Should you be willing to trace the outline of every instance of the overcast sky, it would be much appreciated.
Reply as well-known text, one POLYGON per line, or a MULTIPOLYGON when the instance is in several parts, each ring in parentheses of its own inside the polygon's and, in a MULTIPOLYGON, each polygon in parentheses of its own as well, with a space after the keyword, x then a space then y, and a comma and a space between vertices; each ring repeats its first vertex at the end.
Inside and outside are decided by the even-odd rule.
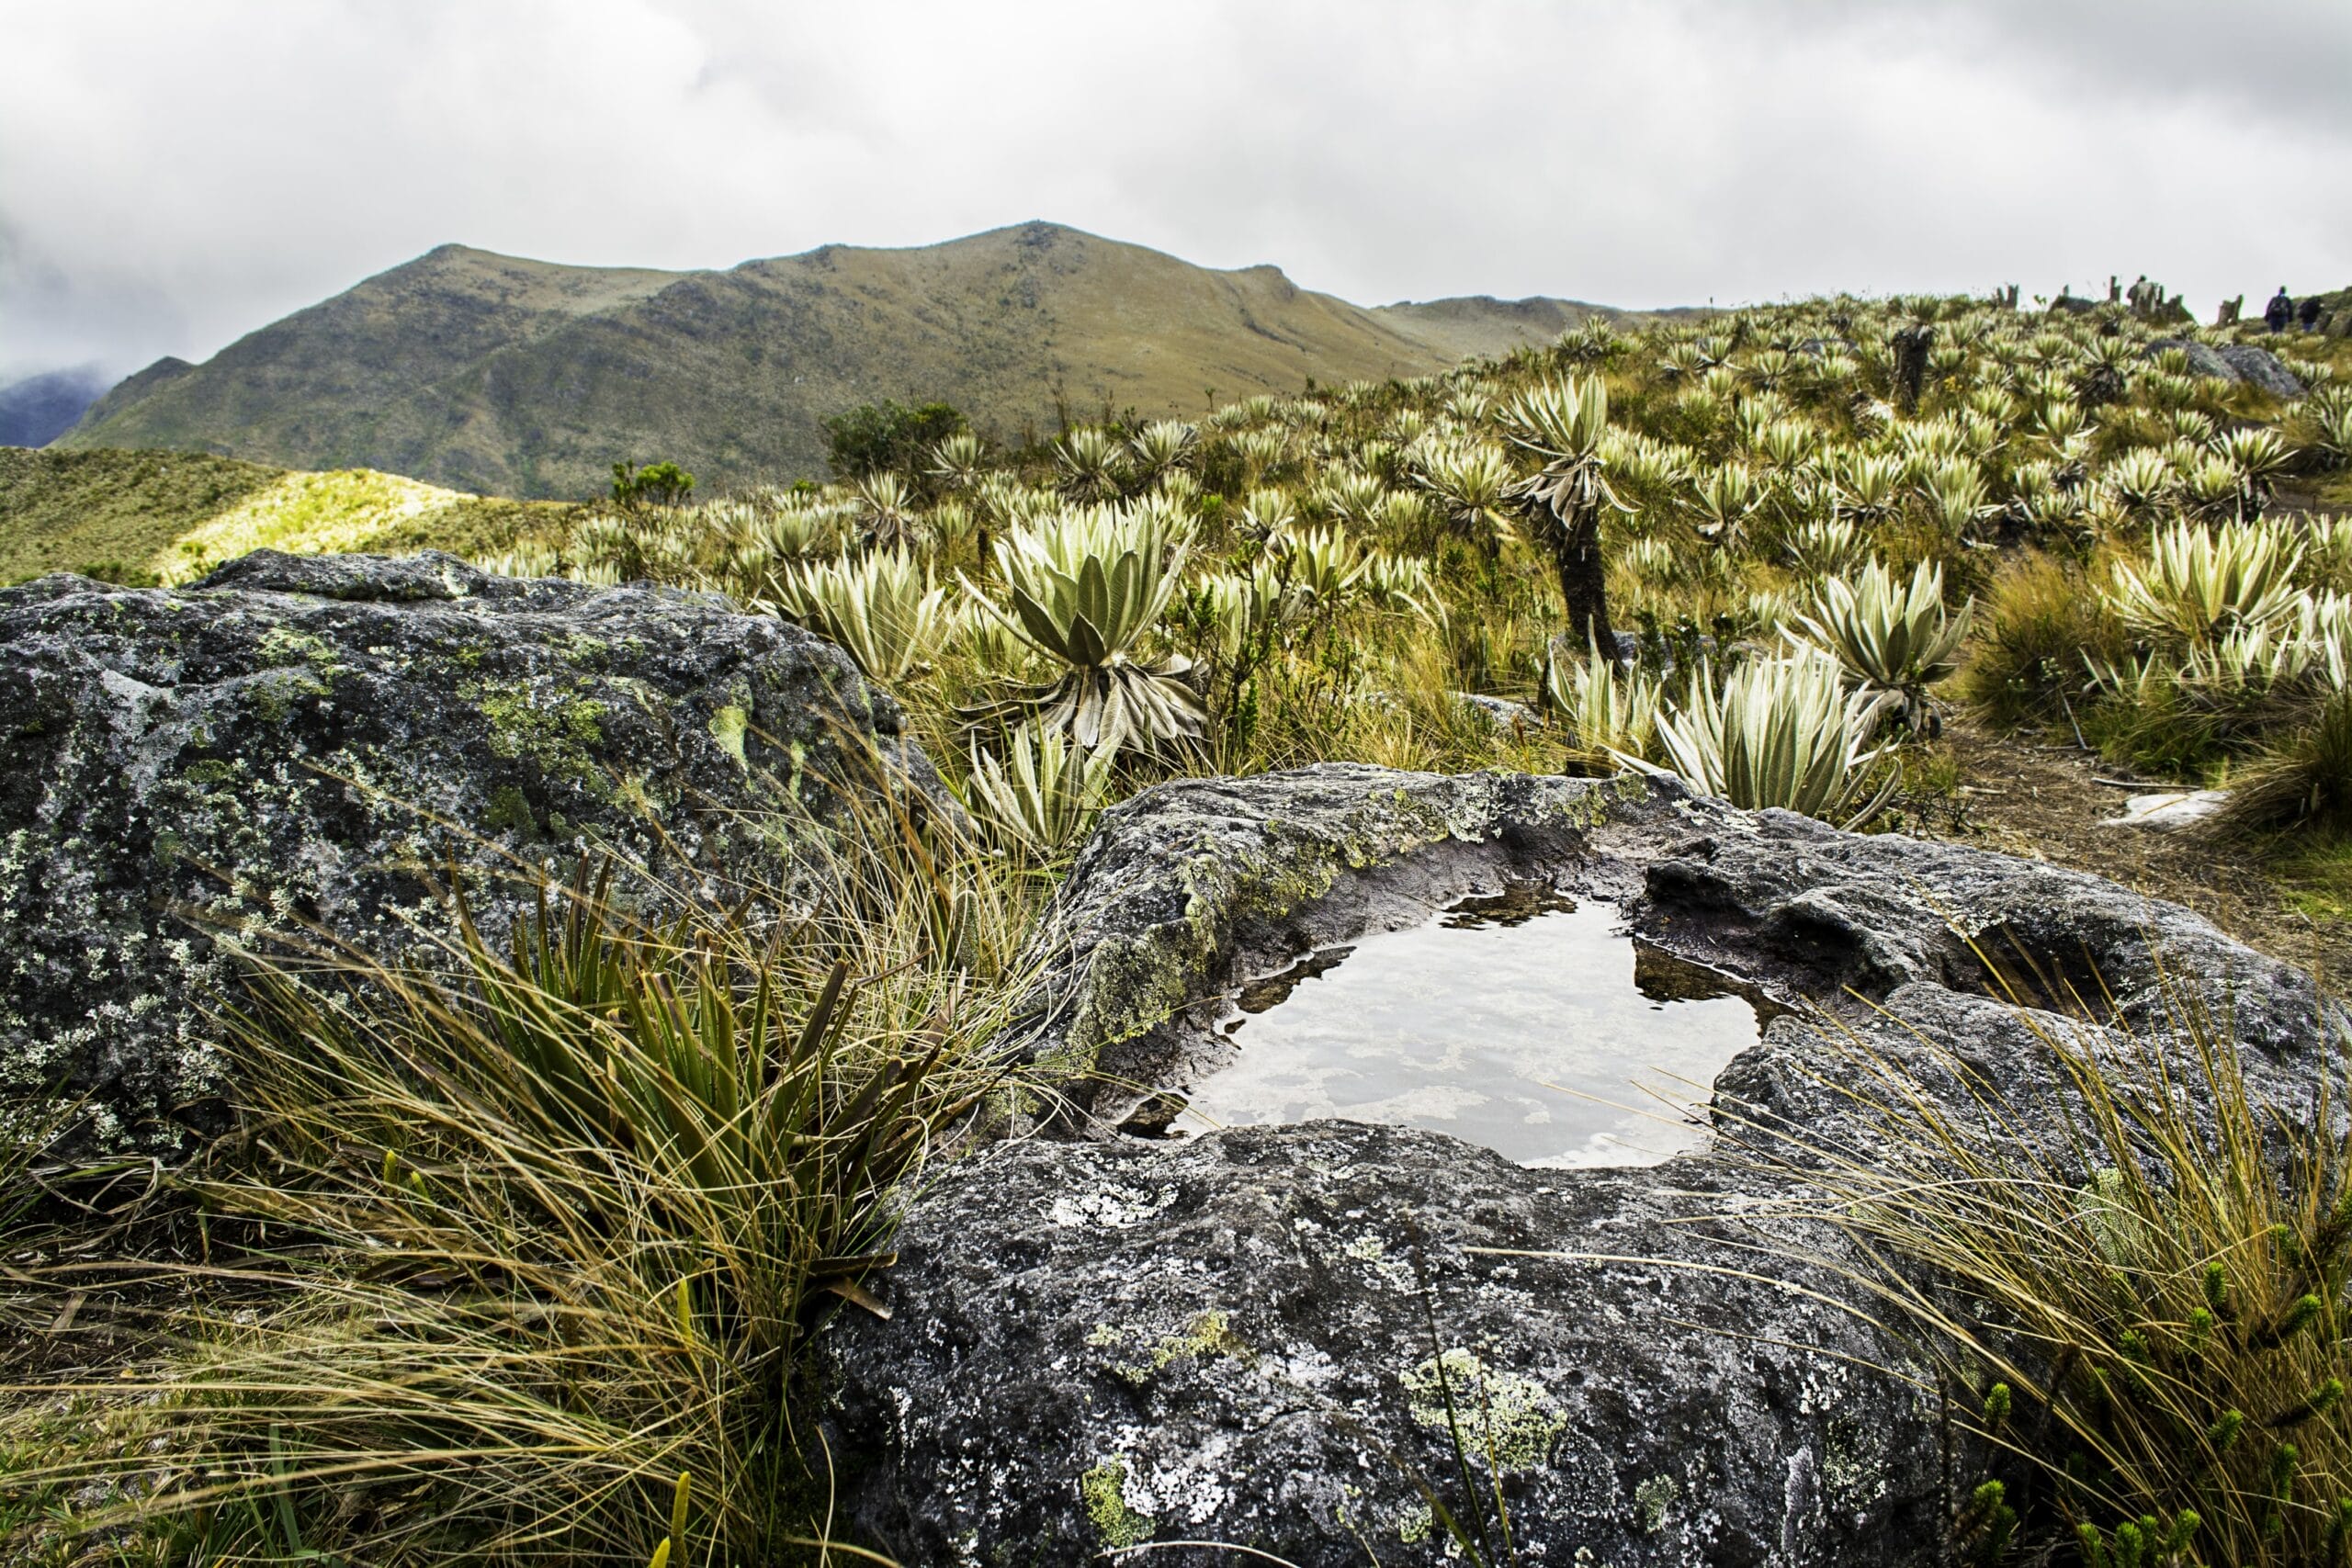
POLYGON ((1631 306, 2023 284, 2029 295, 2148 271, 2208 311, 2220 295, 2352 285, 2352 3, 2340 0, 1189 0, 925 4, 833 0, 0 0, 0 378, 94 358, 120 372, 168 353, 199 360, 244 333, 446 241, 571 263, 715 266, 831 243, 916 244, 1045 217, 1220 267, 1274 261, 1303 285, 1367 303, 1469 293, 1561 295, 1631 306))

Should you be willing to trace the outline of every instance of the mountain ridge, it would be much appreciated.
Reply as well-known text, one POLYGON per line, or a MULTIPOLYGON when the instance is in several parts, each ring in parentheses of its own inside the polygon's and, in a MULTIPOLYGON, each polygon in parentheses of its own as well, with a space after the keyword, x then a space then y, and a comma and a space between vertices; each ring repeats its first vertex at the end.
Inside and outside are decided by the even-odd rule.
POLYGON ((57 445, 67 449, 176 446, 301 468, 374 468, 458 490, 517 496, 585 496, 600 490, 615 459, 673 458, 717 488, 823 473, 823 418, 866 400, 949 401, 1003 440, 1049 429, 1069 414, 1133 408, 1145 417, 1201 412, 1211 401, 1325 382, 1418 375, 1550 336, 1607 309, 1574 300, 1464 299, 1366 308, 1300 287, 1273 264, 1221 271, 1054 223, 1030 221, 922 247, 832 245, 702 271, 571 266, 446 243, 241 338, 199 366, 162 359, 109 390, 57 445))
POLYGON ((0 388, 0 446, 41 447, 76 423, 107 388, 107 380, 95 364, 57 369, 23 378, 0 388))

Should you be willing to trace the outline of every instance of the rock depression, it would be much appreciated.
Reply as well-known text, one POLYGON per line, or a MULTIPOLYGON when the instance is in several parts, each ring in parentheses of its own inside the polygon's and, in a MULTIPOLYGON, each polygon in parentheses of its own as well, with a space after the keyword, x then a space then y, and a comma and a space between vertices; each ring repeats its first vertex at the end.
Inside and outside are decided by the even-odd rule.
MULTIPOLYGON (((2075 872, 1951 846, 1848 835, 1781 812, 1747 815, 1657 784, 1484 774, 1452 778, 1329 764, 1283 775, 1167 784, 1109 811, 1039 930, 1029 1053, 1077 1110, 942 1168, 912 1207, 880 1290, 895 1316, 843 1315, 826 1337, 833 1440, 850 1513, 873 1540, 908 1562, 1075 1563, 1128 1545, 1215 1540, 1311 1567, 1453 1561, 1432 1496, 1502 1560, 1499 1493, 1521 1562, 1568 1564, 1911 1564, 1938 1561, 1949 1497, 1939 1404, 1924 1366, 1870 1324, 1838 1235, 1798 1214, 1813 1150, 1870 1158, 1876 1129, 1841 1090, 1857 1044, 1906 1069, 1951 1112, 1997 1137, 1955 1074, 1995 1086, 2006 1123, 2064 1145, 2070 1111, 2036 1011, 2097 974, 2135 1027, 2155 1029, 2166 1000, 2159 965, 2233 1022, 2256 1094, 2303 1107, 2324 1054, 2312 984, 2183 911, 2075 872), (1219 1031, 1243 990, 1326 946, 1426 921, 1432 910, 1515 878, 1615 904, 1645 942, 1794 1005, 1714 1079, 1715 1145, 1643 1169, 1532 1169, 1440 1133, 1330 1121, 1159 1138, 1182 1091, 1234 1049, 1219 1031)), ((1148 1559, 1196 1566, 1236 1561, 1229 1551, 1182 1547, 1148 1559)))

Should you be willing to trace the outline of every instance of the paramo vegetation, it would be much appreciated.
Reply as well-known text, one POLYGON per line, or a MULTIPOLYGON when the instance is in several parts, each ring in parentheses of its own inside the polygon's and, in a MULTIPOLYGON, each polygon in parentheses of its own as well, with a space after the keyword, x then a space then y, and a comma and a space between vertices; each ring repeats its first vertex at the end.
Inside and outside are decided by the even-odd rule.
MULTIPOLYGON (((508 945, 466 934, 437 970, 351 954, 341 976, 272 971, 223 1017, 246 1085, 238 1134, 184 1171, 64 1169, 56 1115, 15 1120, 0 1141, 0 1322, 24 1333, 74 1319, 91 1275, 146 1280, 162 1326, 101 1364, 40 1368, 0 1413, 0 1541, 40 1564, 303 1562, 690 1564, 868 1560, 833 1530, 837 1487, 803 1353, 826 1314, 879 1309, 864 1280, 891 1264, 892 1224, 930 1158, 1004 1097, 1036 1092, 1003 1054, 1038 901, 1103 806, 1162 778, 1348 760, 1423 769, 1672 773, 1735 803, 1879 828, 1950 779, 1935 750, 1954 718, 2099 749, 2119 767, 2230 788, 2231 819, 2250 843, 2329 856, 2352 816, 2352 522, 2325 504, 2352 500, 2352 384, 2341 339, 2280 336, 2299 398, 2207 371, 2245 329, 2195 330, 2119 306, 2035 312, 1962 299, 1832 299, 1619 329, 1596 320, 1547 346, 1423 378, 1251 398, 1191 421, 1111 418, 1007 451, 934 405, 842 419, 836 480, 702 500, 675 466, 621 467, 612 503, 555 519, 481 564, 508 574, 695 587, 819 631, 898 695, 982 835, 886 812, 774 922, 729 908, 640 919, 627 870, 583 868, 508 945)), ((2170 1482, 2099 1492, 2094 1507, 2015 1471, 2027 1534, 2206 1509, 2210 1540, 2285 1540, 2262 1562, 2335 1562, 2352 1510, 2336 1450, 2310 1432, 2286 1473, 2310 1506, 2271 1531, 2272 1500, 2170 1482)), ((1876 1238, 1942 1267, 1975 1224, 2005 1246, 1964 1280, 2027 1281, 2060 1309, 2106 1278, 1957 1206, 1936 1235, 1876 1238)), ((2342 1371, 2335 1337, 2251 1395, 2211 1394, 2266 1419, 2342 1371)), ((2321 1240, 2297 1244, 2341 1286, 2346 1206, 2333 1174, 2310 1185, 2321 1240)), ((2059 1389, 2040 1399, 2119 1470, 2137 1452, 2059 1389)), ((2267 1310, 2306 1283, 2248 1265, 2211 1288, 2267 1310)), ((1990 1562, 2018 1522, 1996 1488, 1980 1521, 1990 1562)), ((2245 1203, 2225 1230, 2270 1235, 2277 1204, 2245 1203)), ((1999 1440, 2009 1382, 1979 1425, 1999 1440)))
POLYGON ((1193 422, 1109 420, 1009 453, 922 409, 924 442, 888 440, 888 410, 844 423, 847 478, 684 506, 619 504, 488 566, 611 581, 641 575, 714 590, 832 637, 917 710, 935 756, 962 760, 967 801, 1002 842, 1050 860, 1104 799, 1174 771, 1245 773, 1338 757, 1422 767, 1665 768, 1736 802, 1868 824, 1956 702, 2005 728, 2054 730, 2158 776, 2234 784, 2233 818, 2249 829, 2334 828, 2345 815, 2352 754, 2352 520, 2276 504, 2280 486, 2340 491, 2352 453, 2352 393, 2319 336, 2273 338, 2307 396, 2283 401, 2247 380, 2198 372, 2250 328, 2195 329, 2120 306, 2037 313, 1969 300, 1834 299, 1621 332, 1596 320, 1550 345, 1434 377, 1248 399, 1193 422))

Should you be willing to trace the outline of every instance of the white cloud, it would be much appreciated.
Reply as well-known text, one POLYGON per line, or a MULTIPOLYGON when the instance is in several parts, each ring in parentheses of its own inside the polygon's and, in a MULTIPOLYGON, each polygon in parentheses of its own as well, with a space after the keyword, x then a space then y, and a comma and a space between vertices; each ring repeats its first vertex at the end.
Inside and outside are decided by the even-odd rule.
POLYGON ((1222 266, 1276 261, 1304 284, 1368 301, 1471 292, 1560 294, 1637 305, 1824 291, 2080 286, 2146 269, 2196 299, 2352 281, 2352 15, 2338 0, 2245 0, 2224 9, 2177 0, 1214 0, 1152 7, 1041 0, 1016 7, 718 0, 0 0, 12 65, 0 106, 0 376, 97 356, 126 369, 164 352, 201 358, 238 334, 447 240, 568 262, 714 266, 829 243, 913 244, 1041 216, 1222 266))

